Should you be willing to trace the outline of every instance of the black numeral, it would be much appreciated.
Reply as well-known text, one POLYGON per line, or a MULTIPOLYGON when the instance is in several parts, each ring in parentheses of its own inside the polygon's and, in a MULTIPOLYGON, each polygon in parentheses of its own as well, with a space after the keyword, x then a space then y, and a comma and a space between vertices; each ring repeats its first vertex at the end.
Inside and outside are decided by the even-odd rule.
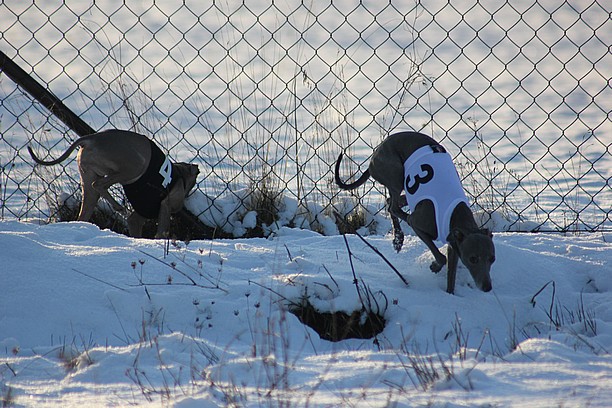
POLYGON ((418 174, 413 177, 413 181, 411 175, 407 175, 405 182, 405 187, 408 194, 413 195, 416 193, 421 184, 425 184, 432 180, 434 176, 434 171, 431 165, 427 164, 421 164, 421 174, 418 174))

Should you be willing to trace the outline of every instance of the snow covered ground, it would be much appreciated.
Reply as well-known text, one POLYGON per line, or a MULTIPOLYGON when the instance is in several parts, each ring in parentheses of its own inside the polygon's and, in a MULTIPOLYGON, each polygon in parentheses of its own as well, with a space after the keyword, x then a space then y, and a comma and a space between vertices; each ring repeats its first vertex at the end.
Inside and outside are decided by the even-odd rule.
MULTIPOLYGON (((85 223, 42 224, 0 220, 0 402, 24 406, 126 406, 136 404, 190 406, 530 406, 609 406, 612 399, 611 233, 575 235, 496 233, 497 261, 492 269, 493 292, 478 292, 464 266, 459 269, 456 296, 445 294, 446 274, 429 272, 431 257, 424 244, 411 235, 399 255, 393 251, 385 223, 367 239, 411 282, 407 288, 382 259, 355 236, 337 236, 332 220, 323 217, 319 227, 328 237, 310 231, 280 227, 267 239, 193 241, 188 244, 126 238, 85 223), (288 311, 291 305, 305 298, 321 311, 360 311, 354 271, 362 294, 367 289, 387 324, 375 339, 326 342, 288 311)), ((216 147, 224 153, 246 134, 250 143, 264 145, 271 128, 280 138, 277 154, 292 147, 293 121, 281 122, 265 97, 244 98, 237 108, 236 89, 249 96, 252 88, 275 97, 275 107, 298 96, 306 109, 299 112, 299 129, 307 129, 320 100, 307 98, 315 82, 331 103, 353 112, 348 133, 362 137, 352 157, 365 161, 382 133, 407 124, 441 138, 450 132, 447 148, 476 156, 479 147, 466 145, 477 129, 495 164, 498 159, 526 191, 514 191, 510 182, 500 184, 502 200, 569 217, 580 208, 589 225, 609 226, 610 190, 604 188, 611 172, 608 138, 612 128, 608 113, 611 33, 603 6, 543 0, 534 5, 480 1, 474 7, 435 0, 423 5, 361 2, 347 20, 319 9, 323 3, 291 10, 291 2, 274 3, 290 17, 285 25, 273 8, 257 17, 234 1, 221 2, 218 9, 196 16, 180 1, 135 4, 116 10, 116 3, 107 0, 59 7, 50 2, 31 6, 19 1, 3 2, 8 27, 2 34, 1 48, 33 71, 96 128, 129 126, 106 102, 107 88, 118 76, 108 58, 117 58, 154 103, 150 130, 177 159, 197 162, 208 173, 186 204, 215 226, 228 218, 234 234, 253 225, 254 213, 231 214, 238 204, 221 196, 211 210, 204 196, 233 164, 214 160, 216 147), (414 59, 424 62, 407 99, 399 103, 402 75, 414 59), (384 42, 387 31, 367 26, 372 10, 394 37, 384 42), (172 30, 156 30, 167 23, 196 28, 187 36, 172 30), (535 188, 547 175, 555 178, 541 192, 535 188), (402 114, 393 120, 386 109, 397 104, 402 114), (370 79, 382 73, 377 92, 372 92, 370 79), (86 80, 93 68, 99 80, 86 80), (133 7, 141 17, 135 27, 133 7), (99 30, 112 14, 113 23, 99 30), (278 95, 278 84, 290 85, 278 95), (90 97, 100 103, 90 110, 90 97)), ((16 166, 3 166, 4 207, 17 218, 25 215, 46 185, 20 181, 21 194, 13 180, 30 180, 32 169, 23 152, 32 137, 58 152, 62 132, 11 129, 13 111, 3 107, 0 160, 16 166)), ((325 165, 311 166, 316 178, 348 143, 333 119, 323 127, 336 130, 333 148, 321 152, 325 165)), ((280 219, 304 226, 295 217, 296 203, 290 201, 280 219)), ((254 152, 237 149, 236 163, 247 162, 254 152)), ((27 110, 28 121, 46 123, 46 116, 27 110)), ((524 222, 542 221, 523 211, 524 222)))
POLYGON ((608 406, 612 398, 612 278, 612 236, 599 234, 564 235, 496 233, 497 260, 492 269, 494 291, 487 294, 476 289, 465 267, 459 266, 456 296, 445 294, 445 269, 438 276, 428 271, 432 256, 416 237, 408 236, 404 249, 396 255, 389 236, 366 237, 411 282, 407 288, 384 261, 355 236, 346 236, 361 291, 368 288, 386 320, 386 328, 374 339, 326 342, 288 311, 288 305, 305 296, 321 311, 338 310, 350 312, 361 309, 347 247, 342 236, 322 236, 311 231, 281 228, 271 238, 199 241, 166 245, 164 241, 132 239, 83 223, 38 224, 0 220, 0 400, 20 406, 82 406, 175 405, 180 407, 251 406, 531 406, 608 406))

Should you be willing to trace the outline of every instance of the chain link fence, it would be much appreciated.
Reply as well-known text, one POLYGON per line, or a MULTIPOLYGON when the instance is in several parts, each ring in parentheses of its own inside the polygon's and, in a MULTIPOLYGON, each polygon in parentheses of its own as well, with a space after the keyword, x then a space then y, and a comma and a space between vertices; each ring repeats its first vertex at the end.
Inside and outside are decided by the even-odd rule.
MULTIPOLYGON (((612 122, 610 114, 612 95, 612 28, 610 4, 600 0, 449 1, 283 1, 270 3, 249 1, 44 1, 4 0, 0 5, 0 49, 65 103, 94 129, 121 128, 152 136, 174 160, 198 163, 201 173, 187 207, 206 224, 235 232, 250 228, 253 210, 264 227, 274 222, 323 229, 332 209, 363 214, 363 223, 372 224, 385 204, 381 185, 368 183, 353 194, 340 193, 333 183, 332 166, 342 150, 350 157, 342 171, 345 178, 364 171, 373 148, 389 133, 398 130, 417 130, 434 136, 452 153, 472 205, 496 230, 599 231, 612 230, 612 122), (271 201, 278 212, 266 218, 265 201, 271 201)), ((0 76, 1 219, 55 218, 59 202, 78 191, 78 172, 73 158, 57 168, 35 169, 25 148, 29 143, 41 157, 56 157, 77 137, 5 76, 0 76)))

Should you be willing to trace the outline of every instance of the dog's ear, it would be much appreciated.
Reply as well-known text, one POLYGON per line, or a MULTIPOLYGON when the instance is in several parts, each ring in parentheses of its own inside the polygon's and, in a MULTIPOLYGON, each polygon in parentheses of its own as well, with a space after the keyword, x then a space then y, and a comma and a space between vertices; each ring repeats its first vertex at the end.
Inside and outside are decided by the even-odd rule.
POLYGON ((181 172, 183 176, 189 176, 198 175, 199 173, 199 169, 198 165, 190 163, 180 162, 178 162, 173 165, 180 169, 179 172, 181 172))
POLYGON ((191 176, 192 175, 196 175, 196 177, 199 173, 199 169, 198 165, 194 164, 189 164, 189 168, 191 176))
POLYGON ((479 231, 484 235, 488 236, 489 238, 493 238, 493 234, 491 230, 487 228, 484 228, 479 231))
POLYGON ((453 242, 458 244, 462 242, 465 237, 465 235, 462 231, 458 229, 453 229, 450 233, 447 239, 448 242, 453 242))

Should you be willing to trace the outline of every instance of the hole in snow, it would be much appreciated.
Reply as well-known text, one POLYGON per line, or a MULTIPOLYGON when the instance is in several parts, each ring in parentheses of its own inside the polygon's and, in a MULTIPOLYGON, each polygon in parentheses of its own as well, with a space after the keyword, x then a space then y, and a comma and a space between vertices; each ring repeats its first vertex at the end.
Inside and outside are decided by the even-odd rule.
POLYGON ((360 310, 353 311, 351 314, 341 311, 333 312, 323 312, 318 310, 311 304, 307 298, 302 298, 300 302, 292 305, 289 309, 302 323, 312 328, 323 339, 335 342, 350 338, 365 339, 373 338, 383 331, 386 322, 383 316, 372 311, 360 310))

